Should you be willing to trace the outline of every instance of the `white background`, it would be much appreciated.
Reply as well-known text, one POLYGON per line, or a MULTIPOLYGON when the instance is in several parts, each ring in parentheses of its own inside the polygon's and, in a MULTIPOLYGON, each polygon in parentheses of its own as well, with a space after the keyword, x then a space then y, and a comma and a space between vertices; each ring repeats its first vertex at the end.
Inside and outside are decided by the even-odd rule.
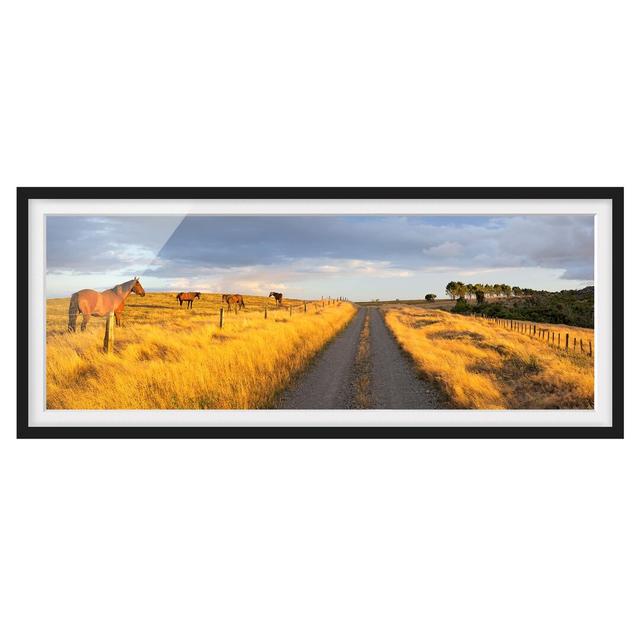
MULTIPOLYGON (((6 279, 5 313, 0 314, 3 362, 0 458, 0 636, 11 639, 312 639, 343 638, 637 639, 640 633, 638 490, 640 486, 640 450, 633 394, 629 394, 625 441, 373 441, 369 442, 237 441, 15 441, 14 308, 22 299, 14 290, 15 185, 231 185, 626 186, 628 283, 638 267, 632 243, 637 231, 639 117, 637 16, 632 2, 330 2, 7 2, 1 9, 0 198, 4 227, 0 260, 6 279)), ((627 385, 631 393, 639 343, 629 335, 627 385)), ((629 296, 627 318, 638 317, 638 303, 629 296)))

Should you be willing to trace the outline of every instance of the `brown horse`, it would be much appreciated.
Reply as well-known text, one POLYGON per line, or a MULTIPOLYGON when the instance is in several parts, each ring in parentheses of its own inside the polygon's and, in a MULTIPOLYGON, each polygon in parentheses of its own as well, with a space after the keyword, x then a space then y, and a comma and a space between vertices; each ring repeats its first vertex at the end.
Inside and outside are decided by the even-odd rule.
POLYGON ((245 304, 242 295, 238 294, 222 294, 222 301, 227 303, 228 307, 228 310, 230 310, 233 303, 236 307, 245 308, 245 304))
POLYGON ((81 330, 84 331, 91 316, 101 317, 113 312, 115 316, 117 326, 122 326, 122 316, 127 298, 132 292, 140 296, 145 296, 145 292, 137 277, 131 280, 99 293, 93 290, 85 289, 76 292, 71 296, 69 310, 68 330, 72 332, 76 331, 76 320, 79 312, 83 315, 81 330))
POLYGON ((187 302, 187 309, 192 309, 194 299, 200 299, 202 293, 198 292, 180 292, 176 297, 182 307, 183 302, 187 302))
POLYGON ((270 292, 269 297, 273 296, 277 306, 282 304, 283 297, 283 293, 273 292, 274 291, 270 292))

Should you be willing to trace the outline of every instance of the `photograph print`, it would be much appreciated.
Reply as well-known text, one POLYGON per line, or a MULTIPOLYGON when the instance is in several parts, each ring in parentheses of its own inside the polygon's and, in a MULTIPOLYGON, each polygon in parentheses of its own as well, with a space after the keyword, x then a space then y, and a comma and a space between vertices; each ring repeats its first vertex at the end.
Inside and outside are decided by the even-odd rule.
POLYGON ((594 406, 594 367, 600 346, 594 336, 594 214, 364 215, 135 215, 46 215, 45 224, 46 410, 352 410, 592 410, 594 406))

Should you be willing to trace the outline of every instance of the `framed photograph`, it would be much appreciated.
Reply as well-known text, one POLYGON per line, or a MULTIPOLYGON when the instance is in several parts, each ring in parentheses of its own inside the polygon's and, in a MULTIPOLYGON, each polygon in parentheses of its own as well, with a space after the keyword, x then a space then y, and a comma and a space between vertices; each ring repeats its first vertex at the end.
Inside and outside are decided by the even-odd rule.
POLYGON ((19 188, 17 195, 18 261, 17 372, 18 438, 195 438, 496 438, 623 438, 623 188, 19 188))

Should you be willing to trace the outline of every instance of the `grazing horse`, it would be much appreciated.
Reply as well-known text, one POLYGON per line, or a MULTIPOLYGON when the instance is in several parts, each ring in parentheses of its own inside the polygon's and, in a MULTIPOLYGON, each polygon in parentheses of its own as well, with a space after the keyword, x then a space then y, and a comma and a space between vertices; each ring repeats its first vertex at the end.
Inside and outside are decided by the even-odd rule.
POLYGON ((176 297, 182 307, 183 302, 187 302, 187 309, 191 309, 193 304, 194 299, 200 299, 202 293, 198 292, 180 292, 176 297))
POLYGON ((271 291, 268 297, 272 297, 273 296, 277 306, 282 304, 283 297, 283 294, 281 293, 271 291))
POLYGON ((85 289, 76 292, 71 296, 69 308, 68 330, 72 332, 76 331, 76 320, 79 312, 83 315, 81 330, 84 331, 91 316, 105 316, 112 312, 115 316, 117 326, 122 326, 121 318, 123 313, 127 297, 132 293, 145 297, 145 292, 137 277, 131 280, 99 293, 93 290, 85 289))
POLYGON ((236 307, 245 308, 245 304, 242 295, 238 294, 222 294, 222 301, 227 303, 228 307, 228 310, 230 310, 233 303, 236 307))

